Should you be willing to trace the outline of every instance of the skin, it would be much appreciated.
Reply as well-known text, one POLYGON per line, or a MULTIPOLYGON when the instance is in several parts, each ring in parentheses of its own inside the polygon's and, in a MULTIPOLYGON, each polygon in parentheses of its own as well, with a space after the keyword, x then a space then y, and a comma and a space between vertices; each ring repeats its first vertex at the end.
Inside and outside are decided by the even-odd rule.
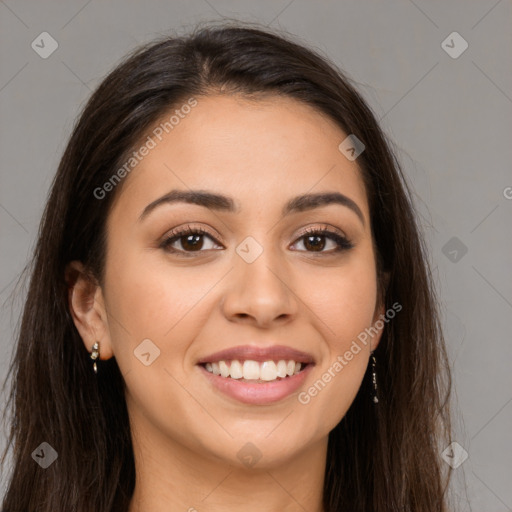
MULTIPOLYGON (((240 506, 245 512, 260 511, 263 502, 267 511, 321 511, 328 434, 343 417, 356 396, 371 354, 380 340, 380 331, 329 383, 306 404, 299 403, 297 393, 268 405, 247 405, 223 395, 213 388, 195 364, 201 357, 226 348, 251 343, 257 346, 285 345, 310 353, 317 363, 299 392, 309 389, 349 349, 353 341, 385 311, 377 302, 377 279, 367 198, 357 161, 349 161, 337 148, 347 135, 334 123, 311 107, 289 98, 268 97, 256 100, 226 95, 197 98, 199 104, 127 175, 107 220, 108 244, 103 288, 87 279, 79 262, 70 265, 81 273, 69 296, 74 321, 88 351, 98 339, 101 360, 115 356, 126 383, 126 397, 134 446, 137 480, 130 511, 230 511, 240 506), (201 189, 227 195, 239 203, 240 213, 228 213, 186 203, 165 204, 155 209, 141 222, 137 221, 145 206, 173 189, 201 189), (337 203, 281 217, 281 208, 292 196, 320 192, 339 192, 351 198, 363 212, 364 224, 352 210, 337 203), (158 246, 168 232, 188 224, 208 230, 201 249, 184 258, 158 246), (306 244, 303 228, 326 228, 343 233, 355 247, 336 253, 336 242, 325 236, 319 249, 306 244), (249 235, 263 247, 263 253, 250 265, 234 250, 249 235), (144 339, 149 339, 161 350, 158 358, 145 367, 133 352, 144 339), (248 441, 255 445, 262 458, 252 466, 246 466, 236 455, 248 441)), ((177 250, 187 248, 186 235, 171 245, 177 250)))

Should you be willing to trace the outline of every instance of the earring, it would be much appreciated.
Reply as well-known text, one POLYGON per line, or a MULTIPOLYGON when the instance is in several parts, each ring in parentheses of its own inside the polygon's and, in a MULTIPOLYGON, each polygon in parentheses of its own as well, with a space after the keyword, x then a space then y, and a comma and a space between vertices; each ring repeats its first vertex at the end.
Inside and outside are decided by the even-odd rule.
POLYGON ((91 359, 94 360, 93 369, 96 374, 97 374, 97 365, 96 360, 99 356, 99 342, 97 341, 93 344, 92 348, 92 352, 90 356, 91 359))
POLYGON ((379 402, 377 395, 377 386, 376 363, 376 359, 373 352, 371 352, 372 366, 372 373, 373 393, 373 400, 374 404, 379 402))

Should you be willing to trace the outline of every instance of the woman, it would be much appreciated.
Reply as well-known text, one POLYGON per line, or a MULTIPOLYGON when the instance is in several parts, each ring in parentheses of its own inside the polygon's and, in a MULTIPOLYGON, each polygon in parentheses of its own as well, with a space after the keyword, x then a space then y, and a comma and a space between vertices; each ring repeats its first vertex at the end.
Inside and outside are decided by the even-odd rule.
POLYGON ((446 511, 449 469, 439 456, 451 438, 448 405, 450 383, 445 350, 428 263, 405 180, 374 116, 345 76, 324 58, 286 37, 246 25, 199 29, 188 36, 162 39, 134 52, 103 81, 85 107, 62 158, 44 213, 13 366, 11 442, 15 464, 3 504, 3 511, 118 511, 209 510, 408 511, 446 511))

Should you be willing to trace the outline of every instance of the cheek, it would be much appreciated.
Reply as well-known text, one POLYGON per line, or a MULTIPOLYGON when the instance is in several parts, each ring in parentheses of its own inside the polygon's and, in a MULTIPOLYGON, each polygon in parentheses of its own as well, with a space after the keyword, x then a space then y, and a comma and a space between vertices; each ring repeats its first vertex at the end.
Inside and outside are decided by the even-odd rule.
MULTIPOLYGON (((209 312, 201 308, 202 300, 218 279, 217 276, 198 271, 190 272, 183 268, 172 269, 164 261, 153 261, 145 255, 134 252, 116 260, 113 254, 106 270, 108 298, 109 329, 117 363, 125 379, 131 412, 139 411, 163 430, 173 430, 176 437, 187 431, 184 425, 189 421, 190 395, 184 390, 187 386, 187 379, 191 377, 184 365, 189 347, 207 321, 209 312), (163 408, 173 411, 172 421, 162 412, 163 408), (149 363, 144 362, 144 353, 149 353, 149 363)), ((194 409, 199 418, 205 411, 194 409)))
POLYGON ((318 326, 328 343, 331 358, 336 354, 344 352, 358 335, 371 325, 376 307, 377 291, 376 273, 371 253, 367 256, 361 253, 352 255, 347 264, 313 276, 315 285, 311 287, 312 280, 308 279, 308 304, 322 321, 318 326))
POLYGON ((316 429, 315 434, 328 432, 338 424, 352 403, 359 389, 367 367, 369 350, 369 338, 364 336, 365 330, 372 325, 377 295, 376 275, 372 253, 368 251, 354 256, 346 265, 330 272, 322 277, 317 274, 316 285, 309 297, 317 317, 321 319, 317 324, 317 329, 322 332, 324 340, 321 363, 315 370, 315 377, 307 388, 298 396, 298 400, 311 417, 319 418, 318 422, 312 422, 311 428, 316 429))
POLYGON ((358 336, 365 329, 370 326, 373 318, 376 304, 376 296, 377 290, 376 286, 375 275, 371 268, 366 268, 363 272, 350 274, 339 280, 336 295, 332 299, 329 308, 330 317, 329 320, 333 325, 333 329, 336 334, 336 348, 338 351, 345 350, 348 344, 358 336))
POLYGON ((118 256, 124 251, 119 248, 117 257, 113 250, 106 269, 108 297, 107 298, 111 339, 119 366, 127 370, 140 364, 133 355, 143 340, 150 339, 160 352, 152 367, 169 368, 180 372, 178 366, 183 364, 188 347, 198 335, 202 326, 207 322, 210 312, 203 306, 207 303, 204 299, 218 280, 218 275, 213 272, 206 272, 198 266, 189 268, 181 267, 174 268, 162 257, 149 257, 145 251, 131 251, 126 247, 123 257, 118 256))

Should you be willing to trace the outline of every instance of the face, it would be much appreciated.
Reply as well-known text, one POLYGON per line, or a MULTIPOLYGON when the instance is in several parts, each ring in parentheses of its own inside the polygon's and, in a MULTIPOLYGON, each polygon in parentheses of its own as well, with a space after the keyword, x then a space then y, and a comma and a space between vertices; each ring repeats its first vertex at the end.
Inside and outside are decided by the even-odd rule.
MULTIPOLYGON (((97 304, 101 305, 95 330, 101 345, 101 359, 114 355, 126 382, 126 398, 133 430, 160 439, 164 445, 239 466, 247 463, 243 455, 262 456, 257 467, 272 467, 319 443, 326 443, 327 436, 344 415, 356 396, 368 363, 370 343, 358 341, 382 312, 377 306, 377 279, 367 197, 357 161, 350 161, 337 148, 348 135, 319 112, 294 100, 273 97, 253 101, 233 96, 197 97, 197 105, 162 137, 126 178, 109 215, 104 287, 96 290, 97 304), (188 194, 189 200, 180 199, 176 192, 188 194), (195 190, 212 196, 191 195, 195 190)), ((371 338, 371 349, 376 348, 381 333, 371 338)))

